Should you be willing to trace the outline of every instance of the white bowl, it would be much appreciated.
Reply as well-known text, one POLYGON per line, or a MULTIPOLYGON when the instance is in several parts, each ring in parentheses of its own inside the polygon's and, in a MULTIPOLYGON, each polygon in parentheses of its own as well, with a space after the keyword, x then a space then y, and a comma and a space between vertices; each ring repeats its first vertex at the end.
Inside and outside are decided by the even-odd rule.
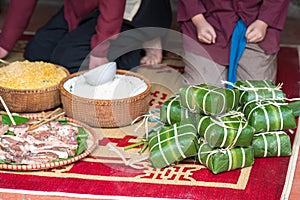
POLYGON ((110 62, 103 65, 101 65, 93 69, 92 69, 82 75, 87 83, 93 86, 97 86, 108 82, 113 80, 116 74, 116 68, 117 70, 116 62, 110 62))

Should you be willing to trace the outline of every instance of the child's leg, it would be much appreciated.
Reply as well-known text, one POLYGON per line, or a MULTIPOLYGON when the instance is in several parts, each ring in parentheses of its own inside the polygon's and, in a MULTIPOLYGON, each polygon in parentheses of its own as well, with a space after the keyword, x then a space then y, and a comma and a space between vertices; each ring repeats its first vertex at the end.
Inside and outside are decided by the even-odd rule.
MULTIPOLYGON (((27 46, 24 54, 24 58, 33 61, 42 61, 49 62, 60 65, 66 67, 69 71, 71 73, 77 72, 82 65, 87 56, 91 52, 90 45, 90 41, 91 37, 95 34, 95 28, 99 14, 98 11, 93 12, 85 18, 78 24, 77 28, 69 32, 67 22, 64 17, 64 13, 63 8, 59 13, 50 20, 46 25, 39 29, 36 34, 27 46)), ((87 70, 88 65, 86 62, 85 66, 87 70)))
POLYGON ((185 64, 184 77, 187 85, 192 85, 205 83, 207 84, 219 86, 223 87, 224 85, 220 82, 223 80, 227 80, 227 67, 220 65, 209 59, 189 52, 185 52, 185 54, 184 58, 185 64))
POLYGON ((250 43, 251 44, 247 44, 246 48, 239 62, 239 65, 237 71, 237 76, 238 80, 271 80, 275 82, 276 78, 277 68, 276 58, 276 54, 268 55, 260 48, 258 44, 250 43))
POLYGON ((50 59, 53 52, 60 40, 65 37, 65 36, 68 32, 68 26, 67 22, 64 17, 64 12, 62 8, 58 13, 49 20, 43 27, 39 28, 35 35, 34 36, 29 42, 26 47, 24 55, 24 58, 30 61, 41 61, 50 62, 50 59))
POLYGON ((58 64, 64 66, 72 73, 77 72, 80 68, 80 70, 84 69, 88 69, 88 63, 89 53, 91 52, 91 48, 90 43, 92 36, 96 33, 95 28, 99 14, 98 10, 93 12, 80 21, 77 27, 73 30, 67 33, 58 43, 52 53, 50 58, 50 62, 58 64))

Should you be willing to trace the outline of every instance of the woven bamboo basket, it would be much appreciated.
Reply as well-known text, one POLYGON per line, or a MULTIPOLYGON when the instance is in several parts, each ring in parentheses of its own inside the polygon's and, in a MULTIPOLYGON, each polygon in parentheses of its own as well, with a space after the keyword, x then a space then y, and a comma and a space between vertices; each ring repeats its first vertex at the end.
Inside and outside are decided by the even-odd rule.
MULTIPOLYGON (((46 88, 36 89, 12 89, 0 86, 0 94, 11 112, 26 113, 45 111, 56 107, 60 105, 61 103, 60 97, 59 84, 46 88)), ((68 70, 61 66, 56 66, 64 70, 68 77, 69 73, 70 74, 68 70)), ((0 109, 4 109, 1 103, 0 109)))
POLYGON ((143 92, 135 96, 127 98, 120 99, 106 100, 92 99, 80 97, 72 94, 64 88, 64 84, 66 81, 83 73, 84 72, 80 72, 72 74, 61 81, 60 85, 61 99, 64 112, 65 110, 66 115, 79 121, 86 123, 91 126, 96 127, 111 128, 116 127, 120 127, 128 125, 135 119, 140 116, 143 115, 149 111, 149 106, 151 85, 149 81, 144 77, 136 73, 124 70, 117 70, 117 74, 123 75, 134 76, 143 80, 147 85, 147 89, 143 92))

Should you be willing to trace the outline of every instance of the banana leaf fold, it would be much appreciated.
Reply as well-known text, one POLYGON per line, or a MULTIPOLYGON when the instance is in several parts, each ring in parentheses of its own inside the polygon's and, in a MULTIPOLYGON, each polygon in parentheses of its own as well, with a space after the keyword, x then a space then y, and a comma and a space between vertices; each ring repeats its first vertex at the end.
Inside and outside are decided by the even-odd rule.
POLYGON ((250 146, 245 148, 243 147, 230 148, 226 149, 213 148, 209 146, 206 142, 200 142, 200 145, 198 153, 198 158, 199 162, 205 166, 214 174, 218 174, 222 172, 231 171, 236 169, 248 167, 253 165, 254 161, 254 155, 253 148, 250 146))
POLYGON ((243 114, 244 113, 232 111, 223 115, 215 116, 210 116, 198 115, 196 118, 196 127, 199 135, 212 147, 216 147, 221 148, 230 147, 230 148, 239 146, 240 147, 246 147, 250 146, 255 132, 255 129, 249 125, 243 114))
POLYGON ((208 115, 215 115, 225 113, 235 109, 239 104, 239 90, 233 89, 223 88, 205 84, 201 84, 197 85, 189 86, 181 88, 179 94, 180 98, 181 106, 188 109, 194 113, 198 113, 208 115))
POLYGON ((291 108, 289 108, 287 103, 280 103, 275 101, 263 100, 262 101, 257 101, 247 102, 243 108, 243 112, 245 115, 249 123, 256 131, 256 133, 261 132, 274 131, 292 129, 296 127, 296 118, 291 108))
POLYGON ((236 87, 239 88, 240 92, 240 103, 243 105, 248 102, 256 100, 275 100, 280 102, 284 102, 286 97, 285 93, 281 90, 281 85, 275 86, 275 84, 270 80, 247 80, 243 81, 237 81, 235 84, 236 87))
POLYGON ((178 162, 183 160, 186 158, 191 157, 197 155, 198 149, 199 148, 197 132, 191 120, 187 119, 180 122, 181 123, 176 123, 170 126, 165 126, 155 133, 149 136, 149 142, 150 160, 152 164, 155 168, 162 168, 178 162))
POLYGON ((275 157, 286 156, 290 156, 292 152, 291 147, 290 137, 283 131, 275 131, 273 132, 265 132, 257 134, 255 134, 252 142, 252 146, 254 150, 254 157, 275 157))
POLYGON ((295 101, 288 103, 287 107, 288 106, 291 110, 292 108, 293 113, 295 117, 300 116, 300 98, 298 101, 295 101))
POLYGON ((193 118, 193 113, 192 113, 187 109, 183 108, 180 104, 180 100, 179 95, 175 95, 177 96, 172 97, 163 103, 160 107, 160 120, 164 123, 170 125, 181 121, 182 119, 193 118))

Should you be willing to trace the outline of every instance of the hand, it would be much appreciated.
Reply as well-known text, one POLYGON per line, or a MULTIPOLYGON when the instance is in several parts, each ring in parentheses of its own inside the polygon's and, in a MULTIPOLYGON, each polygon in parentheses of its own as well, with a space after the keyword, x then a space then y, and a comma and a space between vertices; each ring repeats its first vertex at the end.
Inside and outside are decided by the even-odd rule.
POLYGON ((216 33, 214 29, 206 20, 203 15, 204 14, 199 14, 195 16, 192 19, 193 24, 196 26, 198 38, 199 41, 205 43, 210 44, 214 44, 216 40, 216 33))
POLYGON ((3 58, 7 56, 9 52, 3 48, 1 46, 0 49, 0 58, 3 58))
POLYGON ((265 37, 268 25, 264 22, 260 20, 256 20, 251 24, 247 28, 245 36, 248 42, 255 43, 262 41, 265 37))
POLYGON ((92 69, 98 66, 105 64, 109 62, 107 58, 105 57, 97 57, 90 55, 89 69, 92 69))

